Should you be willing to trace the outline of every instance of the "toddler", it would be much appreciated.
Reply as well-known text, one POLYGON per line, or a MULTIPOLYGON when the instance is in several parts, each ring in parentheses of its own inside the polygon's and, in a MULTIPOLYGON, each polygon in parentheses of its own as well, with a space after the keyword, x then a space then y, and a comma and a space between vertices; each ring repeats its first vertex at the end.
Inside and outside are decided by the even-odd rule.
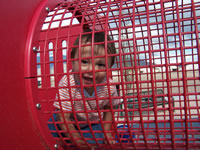
POLYGON ((106 56, 110 54, 116 54, 114 43, 109 43, 112 39, 103 32, 96 32, 92 35, 92 31, 85 31, 82 36, 77 38, 74 44, 75 47, 73 48, 71 53, 72 65, 72 70, 69 71, 69 75, 63 76, 59 83, 59 92, 56 100, 54 103, 54 107, 59 110, 63 110, 64 114, 58 112, 56 116, 57 121, 66 123, 59 124, 59 128, 64 131, 64 136, 74 139, 80 145, 85 144, 85 141, 91 144, 96 144, 93 136, 89 130, 88 133, 83 133, 82 132, 83 136, 78 132, 71 132, 74 131, 80 130, 84 131, 93 129, 94 135, 96 139, 99 144, 105 143, 105 137, 106 135, 112 145, 115 143, 114 137, 108 132, 111 128, 111 124, 114 119, 110 109, 120 103, 120 100, 116 98, 118 96, 116 86, 111 84, 113 83, 112 79, 108 78, 108 72, 107 68, 110 69, 114 63, 115 57, 114 55, 106 56), (99 133, 95 133, 95 131, 99 131, 99 130, 103 132, 99 133), (83 138, 90 138, 90 140, 83 140, 83 138), (105 37, 108 44, 105 44, 105 37), (104 122, 106 123, 101 124, 100 121, 104 122), (103 129, 106 131, 104 135, 103 129), (103 140, 97 139, 98 137, 103 140), (91 45, 93 41, 94 45, 91 45), (102 111, 96 111, 100 109, 102 111), (70 130, 71 134, 68 134, 70 130))

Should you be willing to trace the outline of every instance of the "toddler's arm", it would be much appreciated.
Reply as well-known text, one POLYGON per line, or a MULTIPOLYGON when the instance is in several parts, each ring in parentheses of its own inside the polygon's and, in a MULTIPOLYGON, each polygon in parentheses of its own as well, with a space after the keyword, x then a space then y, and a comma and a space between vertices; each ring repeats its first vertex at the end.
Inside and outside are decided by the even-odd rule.
MULTIPOLYGON (((104 112, 104 121, 111 121, 111 123, 104 123, 104 128, 107 132, 108 131, 112 128, 111 127, 113 119, 112 114, 109 110, 108 112, 104 112)), ((111 144, 115 144, 115 140, 113 140, 113 137, 111 133, 106 133, 107 136, 110 143, 111 144)), ((108 106, 106 106, 105 109, 110 110, 110 107, 108 106)), ((104 141, 105 143, 108 141, 104 141)))
MULTIPOLYGON (((111 130, 111 126, 114 119, 112 116, 112 115, 111 111, 107 111, 109 112, 104 112, 104 121, 109 121, 112 123, 105 123, 104 125, 104 129, 107 131, 111 130)), ((108 133, 106 134, 109 139, 109 141, 111 144, 115 144, 116 142, 113 137, 111 133, 108 133)), ((119 104, 120 102, 120 100, 118 99, 113 99, 112 102, 112 106, 115 106, 119 104)), ((116 87, 115 86, 115 90, 113 94, 112 95, 113 97, 117 97, 118 95, 116 87)), ((108 105, 103 108, 106 108, 104 109, 111 110, 110 105, 109 107, 108 105)), ((107 142, 106 140, 105 143, 107 142)))
MULTIPOLYGON (((73 124, 67 124, 68 128, 67 130, 66 124, 62 123, 64 124, 59 124, 60 129, 66 131, 70 132, 71 131, 75 131, 76 129, 73 124)), ((82 139, 81 141, 81 137, 79 133, 71 133, 71 134, 73 137, 73 138, 77 143, 82 144, 80 143, 85 143, 82 139)), ((70 118, 70 113, 64 113, 65 121, 67 122, 71 121, 70 118)), ((62 121, 64 121, 63 117, 61 113, 60 113, 56 115, 58 116, 57 117, 58 121, 64 122, 62 121)), ((65 132, 64 133, 65 137, 70 137, 70 134, 69 133, 65 132)))

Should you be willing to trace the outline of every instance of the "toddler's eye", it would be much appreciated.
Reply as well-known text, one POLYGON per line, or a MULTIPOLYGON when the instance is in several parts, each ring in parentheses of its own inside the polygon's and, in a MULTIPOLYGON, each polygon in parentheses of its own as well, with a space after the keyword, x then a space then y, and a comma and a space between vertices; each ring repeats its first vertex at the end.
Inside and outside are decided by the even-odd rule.
POLYGON ((104 64, 98 64, 99 67, 106 67, 106 65, 104 64))
POLYGON ((89 62, 86 60, 81 60, 82 65, 83 64, 87 64, 89 62))

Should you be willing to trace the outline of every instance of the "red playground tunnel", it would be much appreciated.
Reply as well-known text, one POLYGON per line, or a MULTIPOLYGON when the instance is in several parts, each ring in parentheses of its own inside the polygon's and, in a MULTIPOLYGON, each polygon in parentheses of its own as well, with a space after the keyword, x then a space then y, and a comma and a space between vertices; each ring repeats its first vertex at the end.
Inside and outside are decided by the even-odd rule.
POLYGON ((62 150, 66 149, 79 150, 85 149, 92 150, 104 149, 167 150, 200 150, 200 16, 200 0, 69 0, 15 0, 1 2, 1 29, 1 53, 0 57, 1 97, 0 113, 1 123, 1 140, 0 149, 5 150, 62 150))

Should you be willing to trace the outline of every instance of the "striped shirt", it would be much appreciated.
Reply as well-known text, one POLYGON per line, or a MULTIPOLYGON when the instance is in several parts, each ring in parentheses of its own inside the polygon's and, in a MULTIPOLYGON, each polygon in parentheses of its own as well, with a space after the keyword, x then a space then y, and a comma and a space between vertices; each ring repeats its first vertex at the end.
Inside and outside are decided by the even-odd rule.
MULTIPOLYGON (((74 75, 69 75, 69 77, 65 75, 66 76, 63 76, 59 83, 59 91, 55 102, 54 103, 54 107, 65 111, 71 113, 74 111, 76 112, 78 111, 82 111, 76 114, 78 121, 87 121, 86 112, 87 111, 89 121, 99 121, 100 119, 99 115, 98 114, 98 110, 101 110, 99 111, 100 113, 103 120, 103 113, 100 111, 106 106, 110 106, 110 102, 114 107, 120 103, 120 99, 114 98, 119 95, 117 93, 116 87, 117 86, 108 84, 106 79, 101 83, 102 85, 96 87, 96 93, 95 95, 95 91, 92 96, 89 95, 85 89, 84 88, 82 92, 80 87, 81 86, 76 84, 74 79, 74 75), (88 112, 90 110, 97 110, 92 112, 88 112), (75 86, 80 86, 78 87, 73 87, 75 86), (68 78, 69 79, 69 83, 68 80, 68 78), (70 84, 69 86, 68 83, 70 84)), ((113 82, 110 78, 108 83, 112 83, 113 82)))

